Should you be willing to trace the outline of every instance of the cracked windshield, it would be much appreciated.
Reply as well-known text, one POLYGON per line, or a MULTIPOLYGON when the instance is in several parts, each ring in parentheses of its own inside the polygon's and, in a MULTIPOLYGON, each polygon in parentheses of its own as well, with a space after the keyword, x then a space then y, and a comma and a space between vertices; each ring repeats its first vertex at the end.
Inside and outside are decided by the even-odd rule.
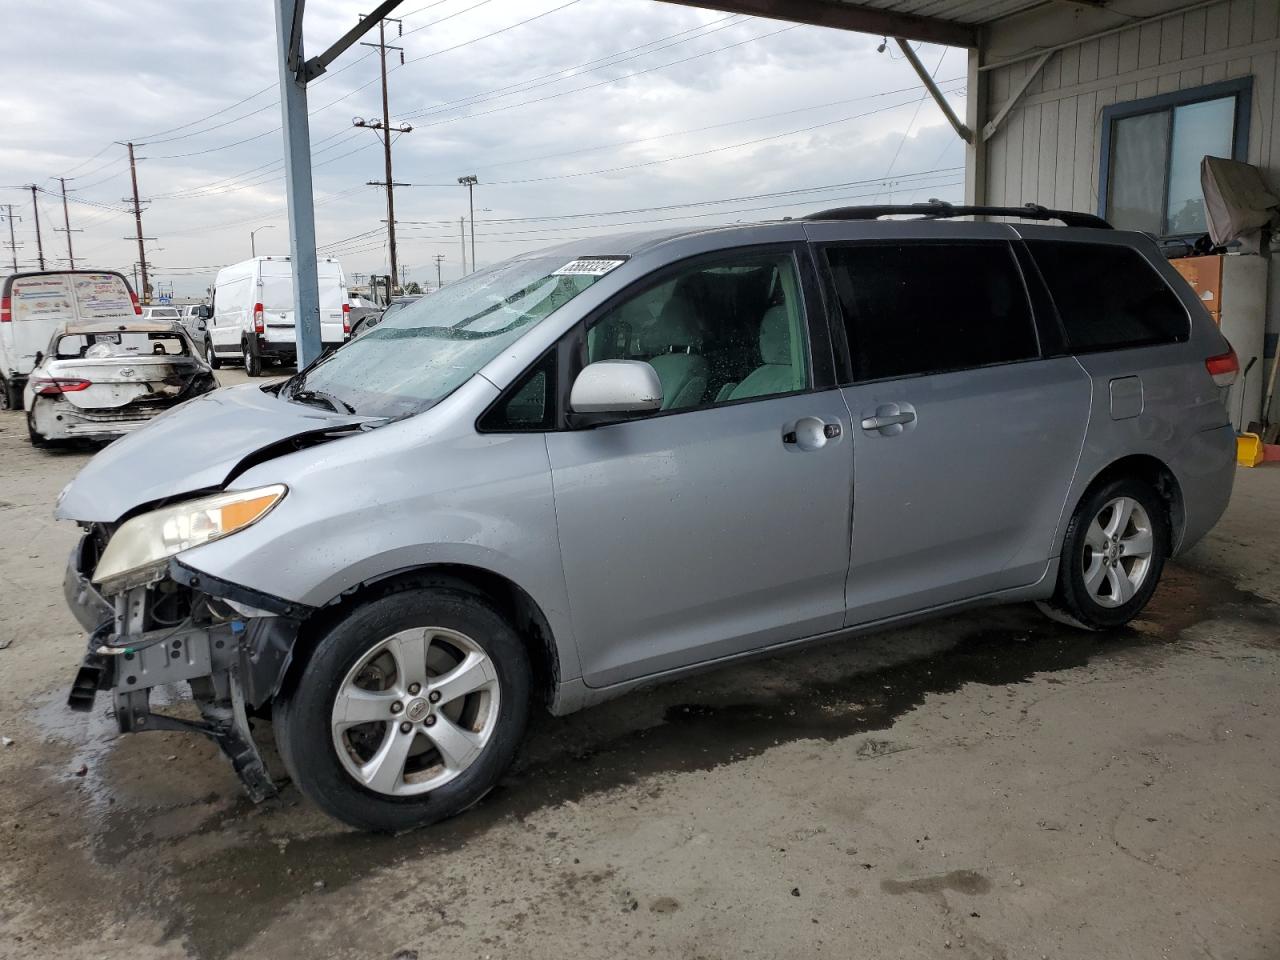
POLYGON ((599 273, 571 272, 563 257, 511 261, 477 273, 395 313, 364 336, 354 340, 287 382, 280 395, 294 401, 328 406, 340 412, 391 418, 420 413, 448 395, 515 340, 599 279, 599 273))

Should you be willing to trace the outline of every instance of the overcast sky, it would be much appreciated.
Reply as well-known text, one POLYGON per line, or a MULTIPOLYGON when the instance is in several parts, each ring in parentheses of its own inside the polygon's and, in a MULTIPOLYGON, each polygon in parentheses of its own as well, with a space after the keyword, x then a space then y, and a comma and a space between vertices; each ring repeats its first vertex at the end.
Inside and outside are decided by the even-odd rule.
MULTIPOLYGON (((446 283, 462 269, 458 219, 468 211, 459 175, 476 174, 477 258, 481 265, 568 238, 614 232, 636 223, 714 223, 778 218, 842 203, 962 197, 963 148, 894 45, 877 53, 881 38, 639 0, 405 0, 400 53, 389 55, 391 120, 415 126, 394 142, 395 179, 414 185, 396 192, 400 260, 412 280, 435 282, 434 256, 441 253, 446 283)), ((0 204, 14 204, 19 266, 35 266, 36 246, 31 194, 20 185, 36 182, 46 259, 66 264, 58 176, 67 176, 76 264, 131 271, 137 256, 133 219, 122 201, 130 192, 126 150, 114 141, 135 141, 148 251, 154 278, 182 295, 203 295, 218 267, 250 256, 249 230, 260 226, 257 253, 288 253, 273 13, 269 0, 221 0, 217 4, 152 0, 67 0, 59 4, 7 4, 0 67, 0 111, 8 131, 0 144, 0 204)), ((355 46, 309 87, 318 238, 324 254, 340 257, 347 274, 387 271, 385 194, 365 181, 383 179, 382 151, 374 131, 353 128, 351 119, 381 114, 376 52, 355 46)), ((351 26, 362 7, 347 0, 309 0, 305 25, 307 52, 315 54, 351 26)), ((963 115, 964 51, 920 45, 919 53, 963 115)))

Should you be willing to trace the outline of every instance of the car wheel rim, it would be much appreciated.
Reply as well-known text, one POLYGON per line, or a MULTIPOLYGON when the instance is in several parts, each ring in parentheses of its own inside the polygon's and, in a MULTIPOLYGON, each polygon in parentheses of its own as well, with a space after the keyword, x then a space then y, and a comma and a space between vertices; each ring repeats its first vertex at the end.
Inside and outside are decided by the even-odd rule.
POLYGON ((1142 587, 1149 574, 1154 548, 1152 524, 1148 513, 1139 502, 1129 497, 1118 497, 1107 502, 1093 519, 1086 532, 1082 563, 1082 570, 1085 587, 1091 598, 1101 606, 1110 608, 1119 607, 1130 601, 1142 587))
POLYGON ((402 630, 378 642, 357 660, 340 685, 330 713, 333 745, 346 772, 367 790, 390 796, 411 796, 435 790, 456 778, 480 757, 496 729, 500 704, 500 686, 494 662, 479 644, 465 634, 445 628, 431 627, 402 630))

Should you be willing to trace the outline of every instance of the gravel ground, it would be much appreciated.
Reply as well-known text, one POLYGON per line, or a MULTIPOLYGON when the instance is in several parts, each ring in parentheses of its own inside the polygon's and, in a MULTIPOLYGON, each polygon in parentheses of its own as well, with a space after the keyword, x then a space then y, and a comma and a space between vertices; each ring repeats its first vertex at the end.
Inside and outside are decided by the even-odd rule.
POLYGON ((1027 607, 980 611, 843 644, 831 644, 658 688, 564 719, 539 718, 517 767, 486 802, 453 822, 400 838, 362 836, 333 825, 287 787, 279 800, 253 807, 210 743, 171 733, 118 738, 104 711, 70 715, 61 704, 84 641, 59 594, 63 563, 76 531, 50 518, 52 500, 91 452, 31 450, 20 414, 0 414, 0 646, 0 815, 0 957, 137 958, 679 957, 1280 958, 1280 547, 1280 467, 1240 470, 1230 513, 1206 541, 1170 569, 1145 618, 1121 632, 1088 636, 1051 624, 1027 607))

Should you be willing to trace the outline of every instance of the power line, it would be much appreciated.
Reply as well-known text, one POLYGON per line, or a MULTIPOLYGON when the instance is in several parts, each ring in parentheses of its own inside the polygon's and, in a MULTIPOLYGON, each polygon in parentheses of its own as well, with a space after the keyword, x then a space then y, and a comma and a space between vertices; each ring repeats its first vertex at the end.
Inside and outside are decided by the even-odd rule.
MULTIPOLYGON (((733 126, 756 121, 793 115, 814 110, 849 104, 912 91, 916 89, 916 84, 908 87, 884 91, 877 93, 816 104, 770 113, 721 122, 704 126, 581 148, 573 150, 488 164, 476 168, 481 170, 558 158, 643 143, 733 126)), ((955 82, 965 78, 959 77, 941 81, 943 84, 955 82)))
MULTIPOLYGON (((547 78, 571 71, 581 71, 587 68, 591 68, 585 72, 589 72, 629 60, 636 58, 634 56, 617 59, 628 53, 629 54, 647 47, 654 47, 655 44, 661 44, 668 40, 683 36, 687 34, 720 24, 724 20, 732 20, 735 22, 716 27, 712 30, 708 30, 698 36, 691 36, 676 42, 657 47, 652 50, 645 51, 646 54, 651 53, 697 39, 741 22, 747 18, 727 17, 714 21, 681 31, 641 44, 625 49, 595 60, 569 67, 562 68, 550 74, 545 74, 502 87, 497 89, 449 103, 443 104, 430 108, 426 108, 418 113, 426 113, 429 115, 433 112, 443 112, 445 109, 454 105, 463 105, 470 101, 474 101, 478 102, 480 98, 492 98, 490 94, 499 94, 503 91, 512 90, 515 92, 524 92, 515 89, 527 84, 543 80, 547 78), (597 64, 597 66, 592 66, 592 64, 597 64)), ((189 188, 183 191, 178 191, 168 194, 157 194, 153 199, 167 199, 183 197, 210 196, 231 192, 256 186, 275 180, 282 179, 274 174, 273 170, 268 177, 266 168, 283 167, 283 159, 265 162, 264 163, 237 174, 222 178, 197 187, 189 188), (254 182, 248 182, 238 185, 234 182, 241 179, 248 177, 254 182), (255 176, 265 176, 267 179, 257 180, 255 176)), ((666 64, 663 64, 645 71, 636 72, 605 81, 608 85, 637 75, 641 72, 647 73, 659 69, 664 69, 669 66, 675 66, 687 61, 683 59, 666 64)), ((314 147, 340 136, 347 131, 339 131, 319 141, 313 145, 313 156, 318 155, 319 151, 314 150, 314 147)), ((317 108, 310 112, 312 116, 335 104, 351 94, 348 94, 343 97, 317 108)), ((275 131, 267 131, 266 133, 257 135, 247 139, 250 140, 258 139, 275 131)), ((356 89, 360 89, 376 81, 376 78, 356 89)), ((714 53, 729 47, 721 47, 707 53, 714 53)), ((576 92, 576 90, 571 90, 553 96, 559 96, 569 93, 576 92)), ((546 99, 551 99, 551 96, 537 100, 527 102, 541 102, 546 99)), ((597 84, 589 87, 577 88, 578 89, 590 89, 603 84, 597 84)), ((462 13, 474 8, 474 6, 458 12, 462 13)), ((415 28, 415 30, 407 31, 407 33, 411 33, 423 28, 415 28)), ((468 42, 475 42, 485 37, 481 37, 468 42)), ((527 20, 511 26, 517 26, 528 21, 527 20)), ((537 83, 536 86, 545 86, 545 83, 537 83)), ((332 149, 335 144, 331 144, 327 149, 332 149)), ((466 119, 466 117, 452 118, 453 119, 466 119)), ((523 104, 513 104, 510 106, 519 106, 523 104)), ((437 23, 442 21, 437 20, 432 23, 437 23)), ((559 79, 572 79, 567 77, 559 79)), ((527 89, 533 89, 537 87, 530 87, 527 89)), ((338 156, 332 160, 340 159, 338 156)), ((550 82, 558 82, 558 80, 554 80, 550 82)), ((478 116, 483 114, 476 114, 473 116, 478 116)), ((316 164, 317 167, 324 164, 316 164)), ((351 154, 344 154, 345 157, 351 154)), ((409 116, 416 115, 411 113, 409 116)), ((752 42, 750 40, 743 42, 752 42)), ((701 56, 706 54, 698 54, 701 56)), ((440 184, 443 186, 448 184, 440 184)))
POLYGON ((411 112, 410 117, 428 116, 517 93, 522 93, 569 79, 576 79, 584 74, 632 60, 702 38, 740 24, 750 18, 730 15, 601 57, 486 91, 411 112), (684 35, 704 31, 696 36, 684 35), (676 40, 671 43, 664 43, 669 40, 676 40))
POLYGON ((529 184, 623 172, 673 162, 701 157, 785 138, 852 121, 907 105, 914 101, 905 101, 856 114, 784 132, 677 155, 593 170, 518 179, 488 181, 490 186, 529 184))
MULTIPOLYGON (((921 92, 911 119, 900 140, 893 156, 886 170, 886 178, 892 173, 892 168, 896 163, 914 125, 924 101, 929 95, 927 89, 921 92)), ((930 76, 934 79, 946 56, 947 50, 944 46, 942 54, 930 76)))
MULTIPOLYGON (((518 107, 531 105, 609 85, 720 53, 796 29, 799 24, 780 28, 739 41, 686 57, 587 85, 528 100, 521 101, 466 115, 438 120, 419 126, 434 126, 489 115, 518 107)), ((411 119, 421 116, 423 111, 406 113, 405 118, 411 119)))

